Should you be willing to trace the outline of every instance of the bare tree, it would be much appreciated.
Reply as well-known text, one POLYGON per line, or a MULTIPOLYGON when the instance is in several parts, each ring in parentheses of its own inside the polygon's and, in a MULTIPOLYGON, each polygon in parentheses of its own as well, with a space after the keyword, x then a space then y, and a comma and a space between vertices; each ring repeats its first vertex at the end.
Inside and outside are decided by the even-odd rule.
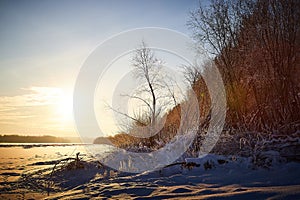
POLYGON ((238 70, 235 66, 239 55, 239 51, 234 51, 239 42, 239 33, 243 26, 243 19, 252 13, 252 9, 244 9, 251 7, 254 1, 247 1, 235 0, 231 1, 225 0, 216 0, 211 2, 207 8, 200 4, 198 8, 190 14, 190 19, 186 25, 193 31, 194 39, 205 47, 211 55, 215 56, 215 60, 217 64, 222 66, 220 70, 227 85, 229 91, 236 98, 228 99, 229 107, 231 104, 234 111, 236 120, 241 119, 241 108, 238 92, 235 86, 239 81, 238 70))
POLYGON ((131 64, 133 68, 133 72, 134 78, 141 84, 130 94, 121 94, 121 96, 126 97, 134 102, 133 113, 131 114, 124 113, 111 107, 110 108, 115 112, 123 116, 123 121, 121 120, 119 125, 123 132, 127 132, 134 136, 144 138, 153 136, 163 128, 166 118, 165 112, 177 105, 176 93, 174 88, 178 87, 171 77, 168 76, 163 69, 163 61, 157 58, 151 48, 147 47, 146 43, 142 40, 141 46, 136 49, 131 60, 131 64))
POLYGON ((194 86, 201 77, 201 70, 199 66, 196 65, 198 64, 193 64, 195 65, 186 65, 182 66, 184 70, 183 74, 184 74, 185 79, 188 83, 190 86, 194 86))
POLYGON ((158 86, 161 87, 159 84, 160 80, 159 79, 159 73, 160 69, 159 67, 160 61, 156 58, 155 58, 154 54, 151 49, 146 47, 148 46, 146 44, 143 40, 140 48, 136 49, 136 51, 134 56, 132 60, 132 64, 134 68, 135 77, 141 81, 145 81, 146 85, 146 87, 142 88, 143 89, 139 91, 139 93, 143 93, 144 92, 150 94, 151 98, 151 100, 149 101, 141 97, 137 96, 131 95, 131 99, 132 98, 142 101, 147 107, 150 112, 150 117, 151 115, 150 121, 151 125, 155 125, 156 118, 158 113, 157 107, 158 95, 158 86))

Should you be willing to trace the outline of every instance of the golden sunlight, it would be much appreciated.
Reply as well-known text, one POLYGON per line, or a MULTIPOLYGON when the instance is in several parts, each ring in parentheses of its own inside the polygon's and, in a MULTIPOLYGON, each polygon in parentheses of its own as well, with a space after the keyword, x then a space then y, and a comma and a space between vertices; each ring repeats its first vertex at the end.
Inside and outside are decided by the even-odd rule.
POLYGON ((54 87, 32 87, 29 89, 35 93, 34 95, 30 94, 31 101, 29 102, 35 102, 35 104, 50 105, 51 105, 52 111, 57 121, 64 122, 64 123, 73 119, 73 106, 72 91, 71 93, 69 89, 58 88, 54 87))
POLYGON ((56 102, 55 107, 56 112, 63 121, 71 121, 73 118, 73 102, 72 95, 64 92, 61 89, 61 92, 58 97, 56 102))

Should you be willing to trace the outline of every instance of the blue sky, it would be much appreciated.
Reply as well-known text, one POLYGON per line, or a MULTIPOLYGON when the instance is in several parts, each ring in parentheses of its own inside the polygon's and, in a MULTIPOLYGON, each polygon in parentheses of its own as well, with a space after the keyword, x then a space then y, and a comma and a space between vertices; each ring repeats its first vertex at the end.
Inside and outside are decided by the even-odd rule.
MULTIPOLYGON (((62 96, 70 96, 76 77, 81 65, 92 50, 99 44, 110 36, 129 29, 143 27, 161 27, 173 29, 184 33, 189 34, 186 24, 189 12, 197 7, 199 1, 193 0, 183 0, 179 1, 163 0, 148 1, 144 0, 112 1, 107 0, 91 1, 73 1, 0 1, 0 104, 0 133, 21 133, 26 129, 26 134, 52 133, 56 128, 47 129, 51 123, 55 127, 56 120, 61 112, 48 113, 46 117, 41 108, 37 109, 33 101, 43 101, 47 103, 37 106, 45 106, 45 110, 52 106, 58 107, 65 103, 62 96), (48 90, 54 95, 58 102, 46 100, 43 96, 48 90), (42 115, 45 119, 38 124, 30 124, 36 119, 40 119, 42 115)), ((73 132, 72 127, 65 132, 73 132)))

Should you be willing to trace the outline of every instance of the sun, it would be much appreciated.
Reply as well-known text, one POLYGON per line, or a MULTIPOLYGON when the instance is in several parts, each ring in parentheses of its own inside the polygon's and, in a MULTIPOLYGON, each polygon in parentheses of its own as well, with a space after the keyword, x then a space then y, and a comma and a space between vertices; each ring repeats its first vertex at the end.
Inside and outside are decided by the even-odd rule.
POLYGON ((62 92, 58 97, 56 107, 56 111, 60 118, 64 121, 71 121, 73 118, 73 100, 72 95, 70 95, 66 93, 62 92))

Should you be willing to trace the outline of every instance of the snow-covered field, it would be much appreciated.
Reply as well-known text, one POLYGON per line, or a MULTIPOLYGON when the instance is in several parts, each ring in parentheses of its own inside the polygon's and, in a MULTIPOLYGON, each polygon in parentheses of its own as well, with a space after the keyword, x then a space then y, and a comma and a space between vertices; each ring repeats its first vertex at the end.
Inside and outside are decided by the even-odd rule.
MULTIPOLYGON (((103 166, 85 154, 82 162, 83 168, 77 169, 64 168, 55 170, 51 176, 51 173, 54 165, 52 161, 70 156, 73 152, 84 151, 83 146, 62 146, 55 148, 49 147, 34 147, 22 149, 22 147, 8 147, 23 152, 22 156, 12 159, 12 156, 4 155, 4 148, 1 148, 1 199, 14 199, 18 198, 23 199, 38 199, 42 198, 51 199, 89 199, 93 198, 132 199, 164 199, 168 198, 181 199, 221 199, 225 198, 236 199, 300 199, 300 163, 292 162, 281 162, 280 159, 274 159, 270 168, 255 168, 249 159, 245 158, 230 156, 220 156, 211 154, 201 159, 186 159, 186 163, 169 166, 158 171, 151 172, 147 172, 140 174, 130 174, 114 170, 103 166), (5 179, 4 160, 6 163, 17 163, 19 171, 13 176, 7 176, 5 179), (19 177, 12 180, 8 177, 19 177), (32 166, 39 168, 34 171, 32 166), (71 151, 69 154, 61 152, 71 151), (26 151, 30 156, 26 157, 26 151), (40 154, 45 155, 42 159, 40 154)), ((13 164, 11 164, 6 174, 13 173, 13 164)), ((268 153, 272 155, 277 155, 273 152, 268 153)))
MULTIPOLYGON (((174 165, 166 168, 159 171, 135 175, 118 173, 113 170, 101 169, 100 171, 94 166, 94 177, 84 183, 73 188, 64 193, 53 194, 47 198, 54 199, 58 197, 67 199, 72 198, 88 198, 96 197, 122 199, 120 198, 148 199, 183 198, 196 199, 223 198, 227 197, 241 199, 263 199, 267 198, 276 199, 300 199, 300 182, 299 163, 289 163, 273 165, 271 169, 252 169, 248 159, 223 157, 212 155, 206 157, 197 161, 197 166, 184 167, 181 165, 174 165)), ((91 174, 93 166, 86 170, 70 172, 64 176, 73 177, 71 182, 70 180, 66 181, 75 183, 76 179, 80 182, 86 174, 91 174)))

